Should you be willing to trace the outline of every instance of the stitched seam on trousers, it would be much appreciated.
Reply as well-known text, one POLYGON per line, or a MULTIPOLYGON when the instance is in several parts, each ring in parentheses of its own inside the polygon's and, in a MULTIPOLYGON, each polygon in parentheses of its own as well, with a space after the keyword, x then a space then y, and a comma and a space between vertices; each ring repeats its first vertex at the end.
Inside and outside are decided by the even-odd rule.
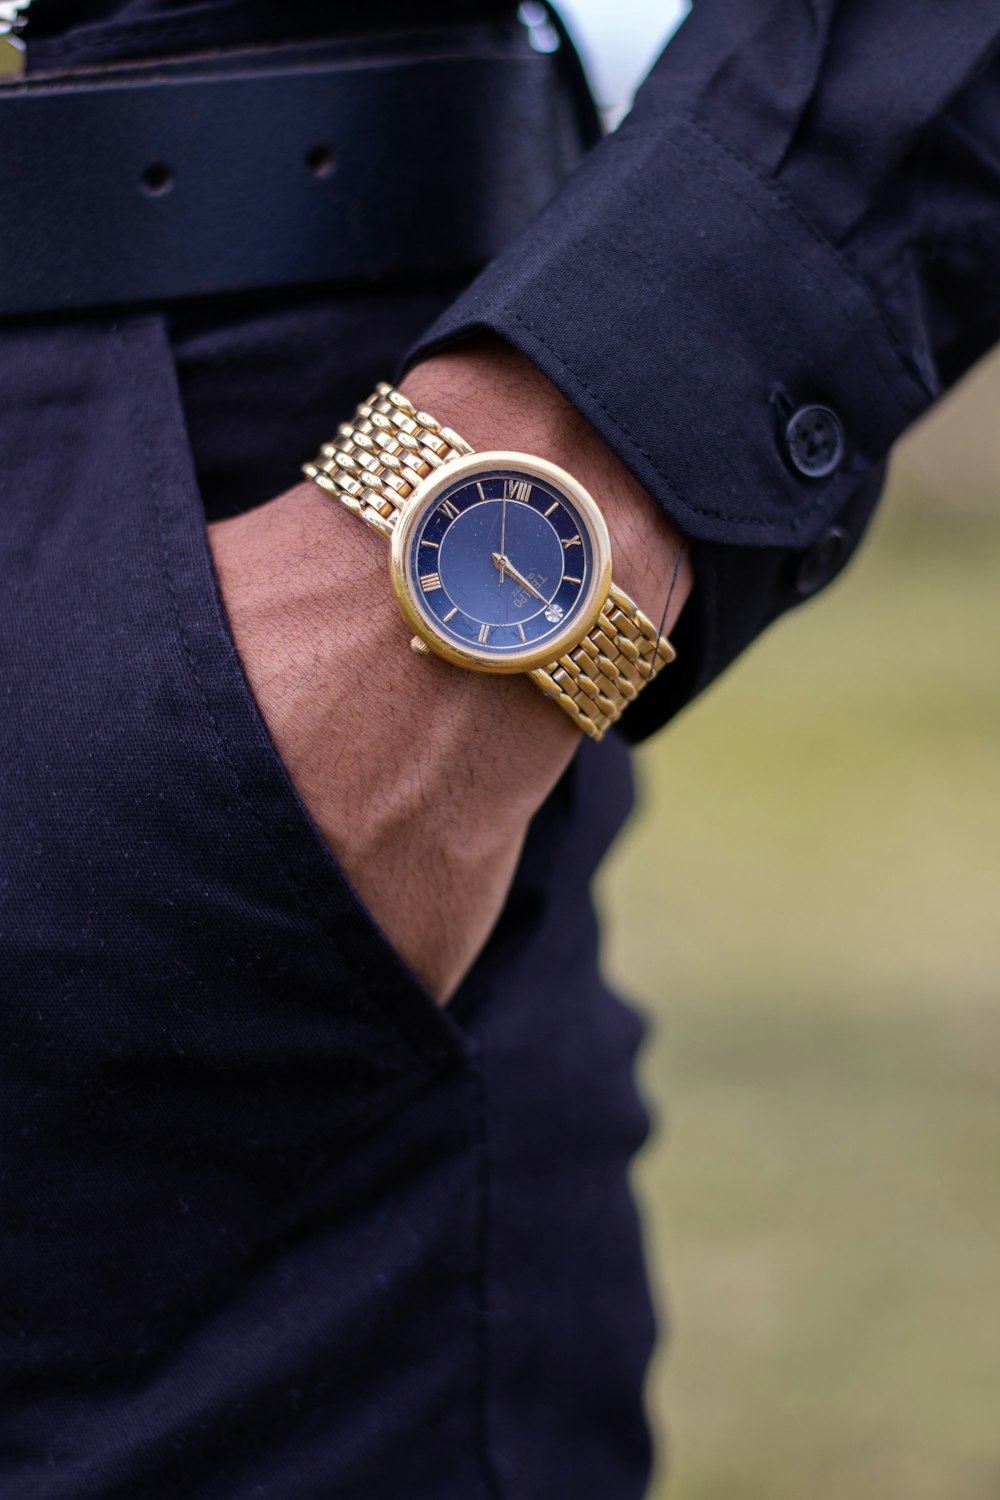
POLYGON ((764 525, 774 525, 796 531, 807 525, 817 513, 821 514, 839 508, 841 491, 846 487, 841 481, 824 489, 809 507, 790 516, 770 515, 763 519, 734 514, 699 504, 689 499, 664 472, 657 462, 634 436, 630 430, 604 403, 600 397, 558 351, 508 304, 502 304, 504 311, 515 320, 524 331, 555 358, 571 376, 575 382, 591 396, 613 425, 647 461, 658 477, 679 502, 695 514, 736 524, 757 532, 764 525))
POLYGON ((487 1104, 487 1094, 482 1055, 477 1051, 470 1065, 470 1083, 475 1092, 474 1102, 477 1192, 476 1263, 475 1289, 477 1322, 476 1437, 477 1458, 485 1493, 492 1500, 503 1500, 502 1489, 493 1459, 490 1435, 489 1402, 489 1370, 491 1347, 489 1320, 489 1299, 490 1197, 491 1185, 487 1104))
MULTIPOLYGON (((199 674, 190 641, 184 628, 174 578, 155 465, 143 418, 134 363, 127 348, 124 354, 128 365, 133 422, 142 446, 147 478, 157 522, 163 568, 176 630, 205 716, 212 729, 224 763, 228 770, 236 793, 249 812, 274 858, 276 865, 293 891, 326 932, 327 914, 318 906, 312 893, 275 848, 266 827, 245 788, 232 758, 230 749, 216 719, 199 674)), ((383 1010, 358 976, 369 1005, 385 1020, 416 1063, 425 1068, 427 1064, 409 1039, 383 1010)), ((120 343, 124 343, 121 329, 115 326, 111 330, 120 343)))

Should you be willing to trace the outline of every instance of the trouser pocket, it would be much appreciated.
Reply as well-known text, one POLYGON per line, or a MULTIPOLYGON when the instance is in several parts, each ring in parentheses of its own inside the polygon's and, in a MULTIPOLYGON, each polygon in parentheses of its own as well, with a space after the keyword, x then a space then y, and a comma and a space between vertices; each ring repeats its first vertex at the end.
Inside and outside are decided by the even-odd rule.
POLYGON ((128 1277, 140 1268, 133 1322, 118 1294, 81 1300, 79 1314, 127 1345, 143 1321, 171 1318, 293 1222, 298 1187, 430 1084, 466 1066, 463 1036, 423 991, 361 907, 285 774, 245 680, 220 603, 162 320, 153 316, 115 326, 85 323, 7 330, 0 337, 0 760, 0 962, 5 1056, 19 1125, 16 1212, 23 1236, 25 1315, 41 1350, 65 1313, 43 1268, 56 1245, 73 1245, 75 1286, 98 1289, 128 1245, 128 1277), (173 1259, 178 1239, 201 1246, 179 1277, 173 1259), (41 1249, 31 1226, 46 1225, 41 1249))

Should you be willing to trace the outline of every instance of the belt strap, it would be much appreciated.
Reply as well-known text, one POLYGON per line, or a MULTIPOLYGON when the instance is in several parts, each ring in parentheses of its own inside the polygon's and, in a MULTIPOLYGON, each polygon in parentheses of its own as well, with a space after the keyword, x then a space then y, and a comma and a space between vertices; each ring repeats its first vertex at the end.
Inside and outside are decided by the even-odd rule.
POLYGON ((393 55, 372 55, 324 43, 36 77, 0 86, 0 317, 66 311, 325 282, 454 272, 486 262, 549 197, 581 151, 578 122, 556 66, 517 37, 498 31, 474 44, 411 48, 396 42, 393 55))

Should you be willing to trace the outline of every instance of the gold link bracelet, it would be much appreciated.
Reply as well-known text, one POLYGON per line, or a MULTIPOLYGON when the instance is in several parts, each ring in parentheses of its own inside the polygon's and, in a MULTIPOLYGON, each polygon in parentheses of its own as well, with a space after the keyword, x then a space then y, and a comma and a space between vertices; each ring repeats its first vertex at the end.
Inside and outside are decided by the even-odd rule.
MULTIPOLYGON (((322 446, 317 459, 302 466, 303 473, 381 535, 391 538, 398 519, 423 480, 450 460, 475 451, 462 437, 416 406, 401 391, 381 382, 371 396, 359 405, 352 422, 341 424, 333 441, 322 446)), ((626 593, 612 583, 595 625, 568 654, 526 673, 544 694, 558 704, 587 736, 599 741, 637 694, 675 655, 672 645, 626 593)))

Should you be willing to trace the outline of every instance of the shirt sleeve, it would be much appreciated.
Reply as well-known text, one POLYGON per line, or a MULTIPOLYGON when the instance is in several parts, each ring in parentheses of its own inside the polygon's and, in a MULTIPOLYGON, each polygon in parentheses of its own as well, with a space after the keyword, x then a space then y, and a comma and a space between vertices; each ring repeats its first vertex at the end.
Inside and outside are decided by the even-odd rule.
POLYGON ((545 209, 494 259, 408 353, 404 367, 477 330, 493 330, 529 357, 583 414, 692 544, 697 585, 675 633, 679 660, 628 710, 621 728, 633 740, 651 733, 715 678, 771 620, 830 581, 852 555, 878 498, 889 453, 895 440, 1000 334, 1000 2, 984 0, 699 0, 650 73, 623 124, 593 148, 545 209))

